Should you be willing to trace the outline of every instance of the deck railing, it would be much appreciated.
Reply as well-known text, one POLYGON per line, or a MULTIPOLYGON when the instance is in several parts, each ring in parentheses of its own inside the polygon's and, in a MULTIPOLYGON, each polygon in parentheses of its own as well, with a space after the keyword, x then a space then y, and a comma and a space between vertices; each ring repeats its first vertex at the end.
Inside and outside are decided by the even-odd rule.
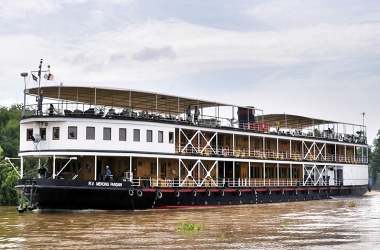
POLYGON ((261 133, 267 133, 288 136, 317 138, 331 140, 347 142, 352 142, 360 144, 366 144, 366 137, 362 131, 357 131, 356 134, 327 132, 316 132, 312 129, 281 128, 281 130, 278 130, 273 126, 264 122, 260 123, 239 121, 232 118, 218 117, 205 115, 201 115, 197 123, 194 122, 193 118, 189 119, 186 118, 185 112, 179 115, 174 116, 169 113, 158 113, 154 111, 140 110, 135 110, 126 108, 101 107, 80 103, 65 102, 43 103, 40 113, 37 109, 37 104, 26 106, 25 117, 42 115, 43 116, 59 116, 92 117, 113 118, 130 119, 146 119, 167 122, 182 123, 196 126, 207 127, 231 128, 239 130, 256 132, 261 133))
POLYGON ((296 161, 333 162, 341 163, 354 164, 364 164, 368 163, 368 158, 364 156, 359 156, 334 154, 328 154, 324 155, 320 154, 314 156, 310 154, 304 155, 300 152, 296 151, 294 152, 271 150, 262 150, 258 149, 250 150, 247 148, 238 147, 234 148, 226 147, 213 147, 199 148, 196 146, 187 146, 183 145, 183 146, 178 147, 178 153, 188 155, 211 156, 216 156, 220 157, 252 159, 273 160, 296 161))
MULTIPOLYGON (((338 179, 327 181, 320 181, 316 182, 310 181, 301 178, 218 178, 209 180, 203 183, 202 180, 198 180, 187 178, 154 178, 150 178, 136 178, 132 180, 132 186, 152 187, 169 188, 179 187, 186 188, 195 188, 199 187, 208 188, 229 188, 227 187, 236 188, 241 187, 241 188, 264 187, 289 187, 300 186, 304 187, 321 186, 343 186, 343 180, 338 179)), ((346 180, 347 182, 354 183, 359 181, 364 183, 367 180, 358 180, 346 180)))

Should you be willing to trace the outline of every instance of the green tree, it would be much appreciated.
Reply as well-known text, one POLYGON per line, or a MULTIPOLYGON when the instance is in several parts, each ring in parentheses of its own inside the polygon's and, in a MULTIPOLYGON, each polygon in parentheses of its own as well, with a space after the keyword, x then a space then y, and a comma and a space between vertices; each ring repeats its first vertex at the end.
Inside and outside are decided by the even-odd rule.
POLYGON ((3 150, 0 146, 0 205, 17 205, 19 198, 17 193, 15 189, 14 188, 18 181, 19 176, 9 163, 8 163, 4 160, 3 151, 3 150))
POLYGON ((369 166, 370 172, 370 177, 372 178, 373 184, 373 185, 377 185, 378 177, 379 179, 380 167, 380 130, 379 130, 376 137, 373 142, 373 148, 371 149, 370 160, 370 168, 369 166))
POLYGON ((0 108, 0 146, 3 148, 5 156, 15 158, 13 157, 17 157, 19 149, 19 120, 21 116, 22 106, 16 104, 8 108, 4 107, 0 108))

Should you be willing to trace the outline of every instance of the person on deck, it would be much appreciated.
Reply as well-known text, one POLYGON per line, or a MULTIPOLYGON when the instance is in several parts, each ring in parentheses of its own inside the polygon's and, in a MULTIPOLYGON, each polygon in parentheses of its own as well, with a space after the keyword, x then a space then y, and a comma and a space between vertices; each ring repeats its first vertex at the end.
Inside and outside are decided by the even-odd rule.
POLYGON ((187 122, 190 123, 191 123, 192 119, 191 117, 192 113, 191 115, 191 109, 189 105, 186 111, 187 117, 187 122))
POLYGON ((49 116, 53 116, 54 114, 54 108, 53 104, 50 104, 49 111, 49 116))
POLYGON ((46 173, 47 171, 45 167, 40 167, 38 170, 39 177, 42 178, 46 178, 46 173))
POLYGON ((199 125, 198 122, 198 118, 200 114, 200 112, 197 106, 195 106, 194 115, 194 123, 195 125, 199 125))
POLYGON ((109 166, 106 166, 106 168, 105 181, 109 181, 110 179, 111 173, 111 169, 110 171, 109 166))

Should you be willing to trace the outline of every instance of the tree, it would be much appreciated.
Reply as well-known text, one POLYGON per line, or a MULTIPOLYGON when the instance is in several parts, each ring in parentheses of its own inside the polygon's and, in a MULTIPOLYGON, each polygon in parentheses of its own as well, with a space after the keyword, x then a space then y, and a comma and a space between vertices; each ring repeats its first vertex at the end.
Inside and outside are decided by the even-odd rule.
POLYGON ((369 166, 370 172, 370 177, 372 178, 373 184, 374 186, 375 184, 376 186, 380 171, 380 130, 379 130, 376 137, 373 142, 373 149, 371 150, 370 161, 370 168, 369 166))
POLYGON ((14 188, 18 181, 19 176, 9 163, 7 163, 4 159, 3 154, 3 150, 0 146, 0 205, 17 205, 19 198, 17 193, 15 189, 14 188))
POLYGON ((21 116, 22 106, 16 104, 8 108, 4 107, 0 108, 0 146, 3 148, 5 156, 15 158, 13 157, 17 157, 19 149, 19 120, 21 116))

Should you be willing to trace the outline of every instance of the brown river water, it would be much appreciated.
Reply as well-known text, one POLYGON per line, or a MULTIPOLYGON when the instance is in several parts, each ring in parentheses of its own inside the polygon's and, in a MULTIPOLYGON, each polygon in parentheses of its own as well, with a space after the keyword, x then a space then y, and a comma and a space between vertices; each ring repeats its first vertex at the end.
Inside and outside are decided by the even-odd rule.
POLYGON ((239 206, 210 208, 164 210, 128 211, 62 211, 58 212, 46 211, 36 211, 19 214, 15 207, 0 207, 0 249, 153 249, 334 249, 380 249, 380 192, 373 191, 359 198, 340 198, 328 200, 239 206), (185 230, 176 231, 175 228, 181 226, 181 221, 199 226, 205 225, 201 230, 185 230), (350 203, 355 203, 355 207, 350 207, 350 203))

